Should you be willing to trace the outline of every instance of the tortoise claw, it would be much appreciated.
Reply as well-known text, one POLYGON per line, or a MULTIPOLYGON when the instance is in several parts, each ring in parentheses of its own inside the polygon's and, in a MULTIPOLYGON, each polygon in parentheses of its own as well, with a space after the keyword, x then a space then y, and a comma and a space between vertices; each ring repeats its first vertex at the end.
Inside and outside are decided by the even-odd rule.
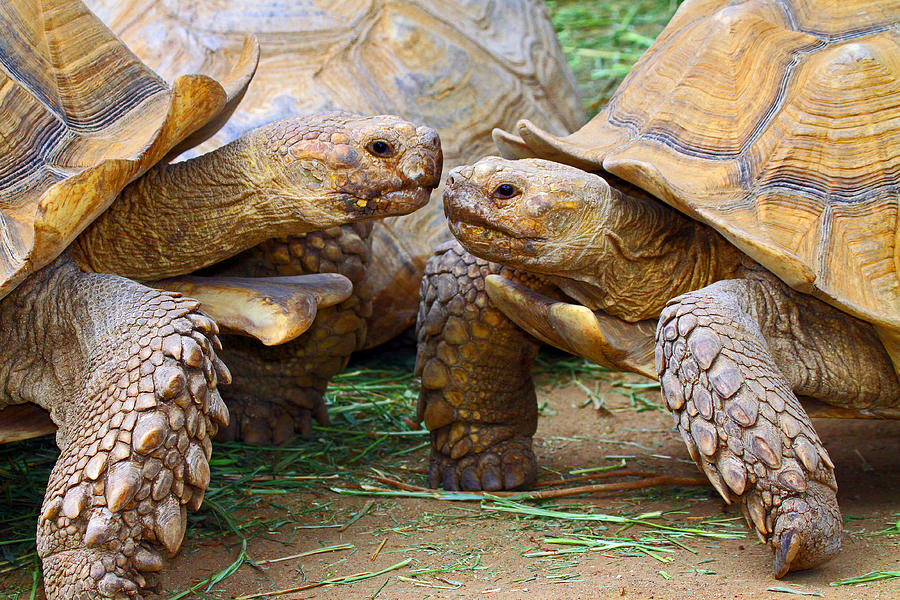
POLYGON ((534 471, 535 469, 534 464, 519 462, 507 466, 504 472, 504 488, 509 490, 518 488, 534 480, 535 476, 534 471))
POLYGON ((463 469, 460 479, 460 482, 463 489, 468 490, 477 490, 481 488, 481 482, 479 479, 477 469, 474 465, 472 465, 463 469))
POLYGON ((499 471, 495 465, 491 465, 485 468, 482 476, 481 487, 484 491, 497 491, 503 489, 503 484, 501 480, 499 471))
POLYGON ((455 469, 443 469, 443 476, 441 482, 441 487, 446 490, 451 491, 458 491, 459 489, 458 477, 455 469))
POLYGON ((780 540, 775 546, 774 572, 774 577, 779 579, 788 573, 791 569, 791 565, 796 558, 801 547, 801 537, 798 531, 792 528, 782 533, 780 540))

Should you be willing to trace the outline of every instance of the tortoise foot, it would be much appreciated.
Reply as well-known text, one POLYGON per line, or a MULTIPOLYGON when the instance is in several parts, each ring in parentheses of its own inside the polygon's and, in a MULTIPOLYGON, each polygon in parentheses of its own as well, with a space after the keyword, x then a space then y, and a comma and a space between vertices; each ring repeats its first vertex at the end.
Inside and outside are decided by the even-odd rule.
POLYGON ((294 394, 291 402, 276 402, 253 398, 237 399, 229 398, 229 410, 231 417, 228 427, 221 429, 216 439, 220 441, 240 441, 248 444, 261 446, 282 445, 290 441, 296 433, 309 438, 313 433, 313 420, 326 426, 329 421, 323 398, 317 390, 303 389, 294 394))
POLYGON ((836 497, 835 469, 810 420, 772 358, 758 326, 740 309, 738 290, 747 290, 749 283, 717 284, 674 300, 662 313, 657 334, 657 362, 663 394, 691 456, 726 501, 740 503, 748 522, 775 553, 774 576, 781 577, 790 571, 807 569, 827 561, 839 551, 841 543, 841 519, 836 497))
POLYGON ((487 491, 510 490, 525 486, 535 481, 536 471, 536 461, 532 448, 532 441, 530 437, 518 437, 503 441, 492 446, 486 451, 468 454, 456 459, 433 449, 429 461, 429 487, 441 487, 447 490, 487 491))
MULTIPOLYGON (((148 587, 148 580, 134 564, 135 560, 124 553, 90 549, 81 549, 58 553, 43 560, 43 575, 45 588, 48 592, 48 598, 64 598, 68 600, 95 600, 99 598, 109 598, 117 600, 136 600, 141 598, 140 591, 148 587)), ((140 566, 162 567, 162 557, 150 550, 140 546, 140 559, 148 563, 140 566)))
POLYGON ((431 433, 432 449, 429 470, 429 485, 446 489, 485 490, 490 491, 522 487, 535 479, 536 465, 530 442, 537 426, 537 402, 530 369, 539 345, 492 304, 484 290, 486 275, 500 273, 512 280, 536 285, 536 280, 496 264, 491 264, 468 253, 455 240, 441 245, 428 262, 420 293, 420 307, 417 323, 418 348, 416 370, 422 381, 417 413, 431 433))
POLYGON ((196 302, 147 289, 133 314, 138 324, 120 339, 104 338, 96 345, 95 363, 107 366, 90 373, 81 397, 86 400, 72 420, 62 422, 58 436, 62 452, 50 477, 38 524, 37 543, 43 562, 47 599, 139 598, 148 581, 145 574, 161 571, 165 559, 177 553, 185 533, 187 509, 196 510, 200 506, 210 480, 211 437, 228 422, 228 411, 218 392, 217 383, 231 377, 214 352, 218 344, 215 322, 196 312, 196 302))
POLYGON ((789 572, 812 568, 829 560, 840 551, 842 526, 841 518, 832 489, 814 482, 810 482, 805 494, 785 499, 777 509, 772 533, 771 544, 774 555, 773 573, 776 578, 780 578, 789 572))

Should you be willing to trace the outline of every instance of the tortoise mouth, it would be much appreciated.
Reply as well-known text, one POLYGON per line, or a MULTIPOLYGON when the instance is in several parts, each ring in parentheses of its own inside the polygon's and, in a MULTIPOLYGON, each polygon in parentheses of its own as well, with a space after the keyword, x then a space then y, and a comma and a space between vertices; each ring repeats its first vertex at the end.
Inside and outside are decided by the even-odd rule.
POLYGON ((536 256, 538 252, 536 244, 545 240, 539 237, 520 237, 510 232, 506 229, 482 223, 475 223, 457 220, 449 222, 449 227, 451 232, 467 250, 480 257, 497 262, 515 262, 517 258, 536 256))
POLYGON ((349 213, 357 219, 371 219, 404 215, 414 212, 427 204, 434 187, 412 186, 392 191, 373 198, 366 198, 350 195, 343 196, 342 200, 349 213))
POLYGON ((456 205, 452 203, 446 203, 445 210, 451 229, 457 228, 461 231, 473 232, 480 231, 480 237, 501 237, 534 242, 547 239, 539 236, 530 236, 524 235, 499 222, 490 220, 480 213, 461 205, 456 205))

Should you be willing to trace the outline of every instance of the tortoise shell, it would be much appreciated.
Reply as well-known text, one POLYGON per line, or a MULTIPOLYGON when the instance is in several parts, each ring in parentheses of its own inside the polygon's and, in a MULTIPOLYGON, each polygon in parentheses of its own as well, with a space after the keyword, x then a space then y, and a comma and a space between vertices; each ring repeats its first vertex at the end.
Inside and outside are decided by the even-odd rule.
POLYGON ((736 246, 788 283, 876 326, 896 365, 900 365, 900 224, 897 217, 900 174, 900 4, 894 0, 743 0, 690 0, 683 3, 667 27, 631 71, 605 109, 575 134, 562 138, 547 134, 528 123, 520 123, 521 140, 497 138, 510 154, 540 156, 590 170, 603 170, 636 184, 677 209, 715 228, 736 246))
MULTIPOLYGON (((494 152, 490 135, 493 127, 511 127, 524 116, 557 133, 571 132, 584 122, 583 111, 575 89, 574 78, 557 43, 545 4, 538 0, 401 0, 386 2, 371 0, 265 0, 133 0, 88 0, 88 4, 141 58, 167 79, 177 72, 200 72, 216 76, 237 51, 244 32, 257 34, 264 49, 259 68, 240 107, 219 134, 197 150, 207 150, 227 142, 258 125, 300 113, 336 109, 365 114, 390 113, 437 128, 441 136, 445 170, 494 152)), ((449 238, 438 189, 428 206, 411 214, 377 223, 373 233, 373 254, 380 258, 370 264, 367 278, 375 294, 374 327, 369 327, 368 347, 397 335, 415 319, 420 278, 435 246, 449 238)))
POLYGON ((248 81, 255 64, 255 41, 246 48, 240 68, 229 75, 226 87, 205 75, 181 76, 170 87, 138 58, 80 2, 71 0, 14 0, 0 4, 0 157, 0 299, 31 273, 56 258, 86 226, 107 208, 126 184, 139 176, 192 133, 214 120, 248 81))
POLYGON ((454 165, 491 150, 490 125, 531 117, 553 131, 570 131, 583 123, 583 111, 574 92, 574 79, 557 44, 545 5, 537 0, 497 0, 489 1, 403 0, 386 3, 373 0, 265 0, 137 0, 125 3, 114 0, 87 0, 88 4, 141 58, 167 80, 179 72, 196 72, 218 76, 237 54, 246 31, 257 35, 264 49, 258 72, 240 107, 212 142, 198 151, 227 143, 250 129, 297 114, 337 109, 369 114, 392 113, 436 127, 441 134, 445 162, 454 165), (535 55, 535 47, 547 52, 535 55))

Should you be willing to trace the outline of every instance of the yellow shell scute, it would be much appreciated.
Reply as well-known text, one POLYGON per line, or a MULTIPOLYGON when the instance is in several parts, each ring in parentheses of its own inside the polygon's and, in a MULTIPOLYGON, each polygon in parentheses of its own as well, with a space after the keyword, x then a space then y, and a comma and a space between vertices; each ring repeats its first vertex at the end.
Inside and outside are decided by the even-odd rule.
POLYGON ((691 217, 711 225, 736 246, 799 291, 807 292, 853 315, 875 324, 884 340, 900 330, 900 33, 900 3, 895 1, 761 0, 719 2, 696 0, 684 2, 669 25, 633 69, 606 108, 579 131, 559 139, 528 124, 520 125, 520 136, 532 154, 593 170, 605 170, 641 187, 691 217))

